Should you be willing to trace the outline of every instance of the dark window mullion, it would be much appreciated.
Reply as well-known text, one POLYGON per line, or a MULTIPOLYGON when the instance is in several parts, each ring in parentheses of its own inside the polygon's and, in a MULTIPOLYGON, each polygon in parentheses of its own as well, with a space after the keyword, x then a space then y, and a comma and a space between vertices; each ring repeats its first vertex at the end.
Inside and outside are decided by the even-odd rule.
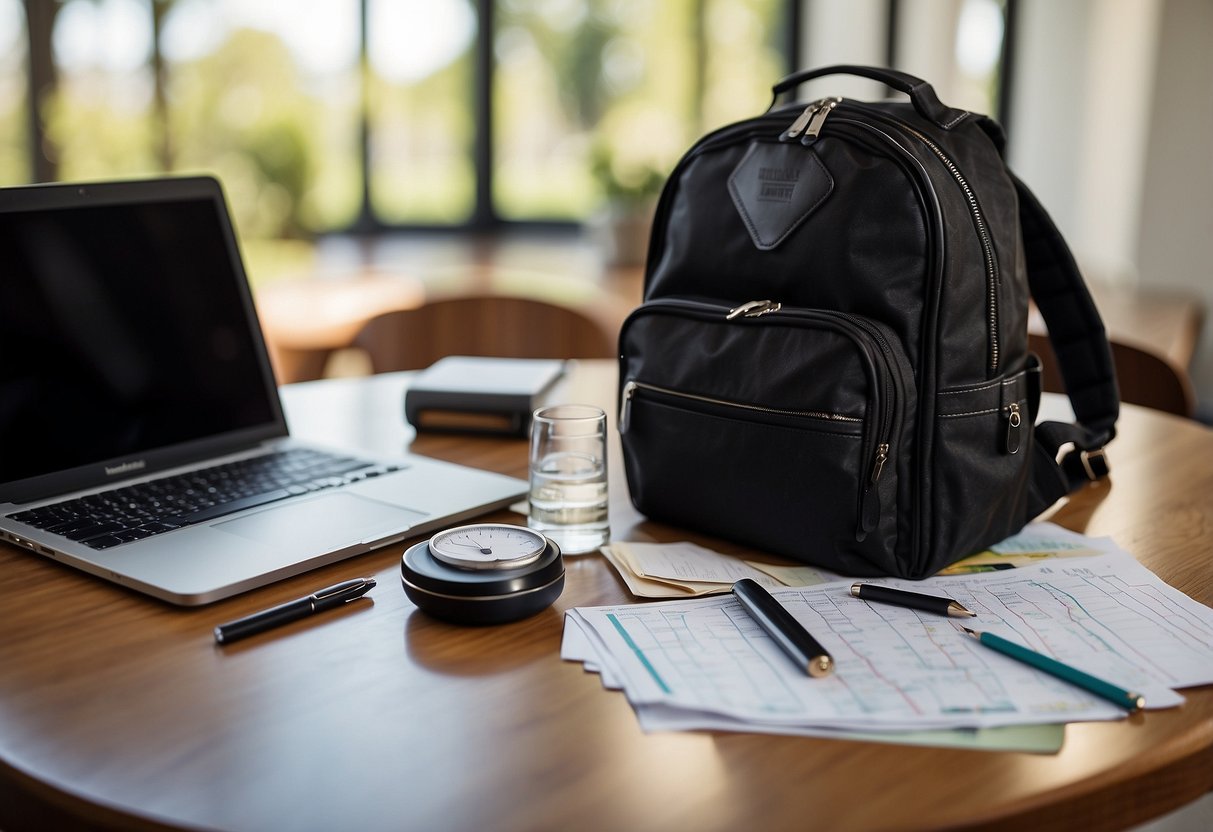
POLYGON ((887 0, 886 13, 886 22, 885 65, 890 68, 897 68, 898 55, 897 44, 897 37, 900 26, 901 6, 899 0, 887 0))
POLYGON ((798 0, 785 0, 784 6, 785 20, 785 33, 784 50, 786 62, 786 73, 790 74, 800 70, 801 52, 801 31, 803 18, 802 11, 802 3, 798 0))
POLYGON ((493 0, 476 0, 476 11, 478 24, 474 58, 473 109, 475 128, 473 146, 473 156, 476 182, 474 207, 470 223, 475 229, 485 229, 495 227, 500 221, 493 203, 493 150, 494 134, 493 111, 493 63, 494 17, 493 0))
POLYGON ((357 232, 368 233, 381 229, 384 225, 375 212, 372 204, 371 181, 372 176, 370 108, 370 94, 371 72, 369 52, 369 0, 359 0, 359 89, 360 97, 358 115, 359 151, 359 169, 361 176, 361 205, 353 227, 357 232))
POLYGON ((1006 135, 1010 137, 1011 127, 1013 86, 1014 82, 1017 18, 1017 0, 1005 0, 1003 39, 999 62, 997 117, 1006 135))
POLYGON ((50 182, 58 179, 58 162, 47 153, 50 143, 46 133, 43 106, 46 95, 58 85, 58 74, 53 55, 53 34, 56 16, 60 8, 59 3, 24 1, 28 43, 27 57, 28 81, 27 87, 30 146, 30 171, 35 182, 50 182))

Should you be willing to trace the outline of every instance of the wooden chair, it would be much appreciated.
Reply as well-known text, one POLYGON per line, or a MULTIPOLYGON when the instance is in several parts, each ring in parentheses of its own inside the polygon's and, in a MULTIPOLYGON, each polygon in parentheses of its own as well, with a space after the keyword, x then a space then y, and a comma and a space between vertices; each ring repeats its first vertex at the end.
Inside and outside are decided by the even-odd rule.
MULTIPOLYGON (((1162 356, 1129 344, 1113 340, 1111 346, 1113 360, 1116 371, 1121 400, 1127 402, 1190 418, 1195 413, 1195 393, 1187 373, 1162 356)), ((1042 363, 1042 387, 1047 392, 1065 392, 1055 355, 1046 334, 1029 333, 1029 349, 1039 356, 1042 363)))
POLYGON ((573 308, 525 297, 491 295, 455 297, 429 301, 415 308, 386 312, 368 320, 354 338, 353 345, 369 354, 373 373, 420 369, 447 355, 493 356, 523 358, 603 358, 615 356, 615 336, 593 318, 573 308))

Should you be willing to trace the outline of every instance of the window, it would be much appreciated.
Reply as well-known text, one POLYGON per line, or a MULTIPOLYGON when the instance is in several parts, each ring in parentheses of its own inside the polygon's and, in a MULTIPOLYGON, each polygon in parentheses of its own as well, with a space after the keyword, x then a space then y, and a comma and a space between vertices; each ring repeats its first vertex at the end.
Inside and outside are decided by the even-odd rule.
POLYGON ((360 105, 358 21, 348 0, 309 0, 306 12, 280 0, 182 0, 172 5, 164 20, 162 51, 166 66, 167 130, 171 154, 165 169, 216 172, 225 184, 244 235, 296 237, 350 226, 357 217, 361 201, 358 124, 360 105))
MULTIPOLYGON (((6 182, 150 175, 160 172, 215 172, 225 181, 244 238, 306 238, 319 233, 409 227, 484 228, 504 223, 579 223, 590 219, 606 195, 649 195, 690 143, 708 130, 765 109, 770 85, 795 64, 802 2, 783 0, 308 0, 0 0, 0 174, 6 182), (29 89, 38 89, 42 119, 29 123, 29 89), (46 52, 54 62, 30 59, 46 52)), ((957 5, 946 39, 928 39, 890 2, 885 23, 924 51, 924 75, 961 87, 959 105, 993 112, 1005 77, 1005 35, 1014 0, 965 0, 957 5)), ((878 14, 858 17, 850 4, 822 6, 844 29, 883 38, 878 14)))
POLYGON ((23 7, 19 0, 0 0, 0 183, 26 182, 31 178, 28 109, 27 45, 28 41, 23 7))
MULTIPOLYGON (((48 155, 58 179, 95 178, 197 171, 217 172, 243 215, 236 218, 245 236, 303 236, 325 231, 416 226, 481 227, 507 221, 579 222, 589 218, 605 192, 649 189, 703 130, 765 108, 769 83, 785 71, 791 3, 786 0, 385 0, 311 0, 305 6, 282 0, 30 0, 52 23, 56 78, 34 80, 54 90, 42 109, 48 155)), ((15 113, 23 111, 22 49, 5 48, 3 81, 18 91, 2 99, 15 113)), ((0 0, 0 38, 22 43, 17 0, 0 0)), ((22 119, 4 118, 6 158, 33 156, 18 150, 22 119)), ((6 181, 21 181, 28 173, 9 164, 6 181)))
POLYGON ((48 143, 62 179, 138 176, 161 168, 156 158, 157 131, 154 122, 154 82, 149 57, 151 53, 151 19, 147 3, 140 0, 67 0, 55 16, 52 45, 58 79, 44 106, 48 143))
POLYGON ((1005 35, 1006 4, 1000 0, 964 0, 960 10, 955 37, 955 60, 957 69, 954 106, 988 114, 998 114, 1000 106, 1000 87, 1005 35))
POLYGON ((706 130, 761 111, 769 102, 769 86, 789 68, 782 41, 787 11, 783 0, 665 0, 504 0, 496 5, 493 88, 493 198, 495 212, 507 220, 540 219, 585 220, 606 191, 645 190, 669 170, 689 144, 706 130))
POLYGON ((24 37, 18 1, 0 0, 0 22, 7 114, 1 134, 5 182, 25 181, 31 173, 21 154, 29 87, 51 90, 40 102, 45 171, 60 179, 146 176, 158 172, 215 171, 229 191, 245 237, 297 237, 352 228, 484 227, 503 222, 582 222, 607 194, 650 190, 696 136, 722 122, 759 112, 772 79, 787 71, 785 40, 793 4, 787 0, 431 0, 310 0, 305 11, 291 0, 29 0, 46 24, 24 37), (52 45, 53 66, 32 84, 22 78, 24 43, 52 45))
POLYGON ((933 16, 902 14, 897 17, 889 57, 892 65, 930 81, 942 100, 951 106, 996 117, 1006 126, 1014 44, 1014 35, 1017 0, 957 0, 933 16))
POLYGON ((370 195, 369 220, 379 225, 424 224, 462 224, 470 222, 475 211, 477 173, 474 161, 476 127, 474 109, 475 60, 474 49, 480 26, 475 10, 467 0, 428 0, 421 2, 370 0, 367 24, 367 117, 370 137, 368 150, 370 195))

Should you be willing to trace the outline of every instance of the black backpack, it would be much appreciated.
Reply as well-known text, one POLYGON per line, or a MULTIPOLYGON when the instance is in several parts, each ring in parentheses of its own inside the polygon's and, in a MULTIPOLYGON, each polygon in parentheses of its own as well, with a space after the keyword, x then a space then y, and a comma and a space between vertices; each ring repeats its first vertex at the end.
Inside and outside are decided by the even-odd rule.
POLYGON ((1101 321, 1065 242, 1037 201, 1004 165, 1002 131, 992 119, 942 105, 930 84, 901 72, 866 67, 836 66, 791 75, 777 84, 767 113, 717 130, 696 143, 673 170, 657 207, 646 269, 644 300, 620 330, 619 428, 632 503, 647 516, 851 575, 922 577, 1005 538, 1064 495, 1108 473, 1102 447, 1114 436, 1118 399, 1111 354, 1101 321), (1078 423, 1035 422, 1039 397, 1039 362, 1027 347, 1029 288, 1046 322, 1078 423), (909 103, 869 103, 831 98, 776 107, 780 96, 812 78, 839 72, 873 78, 909 96, 909 103))

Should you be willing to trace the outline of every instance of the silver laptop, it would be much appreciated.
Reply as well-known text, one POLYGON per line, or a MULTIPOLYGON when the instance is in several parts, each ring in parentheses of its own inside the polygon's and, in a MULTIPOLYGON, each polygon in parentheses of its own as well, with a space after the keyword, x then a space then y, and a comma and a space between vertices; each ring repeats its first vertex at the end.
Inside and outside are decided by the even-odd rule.
POLYGON ((176 178, 149 181, 0 188, 0 539, 175 604, 203 604, 507 505, 527 491, 521 480, 415 456, 381 459, 306 447, 290 438, 221 188, 211 178, 176 178))

